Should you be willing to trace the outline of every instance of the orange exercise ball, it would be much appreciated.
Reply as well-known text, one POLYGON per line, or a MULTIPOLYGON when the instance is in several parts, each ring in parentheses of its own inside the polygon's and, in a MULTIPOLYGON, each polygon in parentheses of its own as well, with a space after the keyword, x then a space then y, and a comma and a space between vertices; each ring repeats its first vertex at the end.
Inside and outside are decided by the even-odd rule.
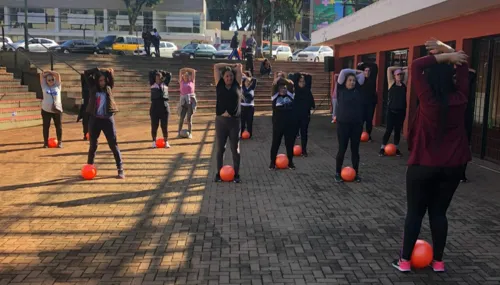
POLYGON ((229 165, 225 165, 227 166, 223 166, 220 171, 220 176, 223 182, 230 182, 234 180, 235 172, 233 167, 229 165))
POLYGON ((347 182, 353 182, 356 176, 356 171, 351 167, 344 167, 341 172, 341 176, 343 180, 347 182))
POLYGON ((395 145, 393 144, 387 144, 384 149, 385 154, 388 156, 392 156, 396 155, 396 151, 397 149, 395 145))
POLYGON ((166 143, 164 139, 165 138, 158 138, 155 143, 156 143, 156 147, 159 148, 165 148, 166 143))
POLYGON ((242 134, 242 138, 245 139, 249 139, 250 137, 250 133, 249 132, 245 130, 242 134))
POLYGON ((411 256, 411 264, 414 268, 421 269, 419 268, 424 268, 430 265, 433 259, 433 249, 431 245, 427 242, 423 240, 417 240, 411 256))
POLYGON ((276 159, 276 167, 279 169, 284 169, 288 168, 289 161, 287 156, 284 154, 279 154, 276 159))
POLYGON ((361 135, 361 141, 363 142, 367 142, 369 141, 369 137, 370 137, 368 133, 367 132, 363 132, 361 135))
POLYGON ((89 140, 90 137, 88 131, 85 135, 86 140, 89 140))
POLYGON ((94 165, 87 164, 83 166, 81 172, 82 177, 86 180, 91 180, 96 176, 97 172, 97 171, 94 165))
POLYGON ((302 147, 299 145, 295 145, 293 149, 293 152, 295 156, 299 156, 302 155, 302 147))
POLYGON ((58 144, 58 140, 54 138, 49 138, 48 143, 48 147, 51 148, 56 148, 58 144))

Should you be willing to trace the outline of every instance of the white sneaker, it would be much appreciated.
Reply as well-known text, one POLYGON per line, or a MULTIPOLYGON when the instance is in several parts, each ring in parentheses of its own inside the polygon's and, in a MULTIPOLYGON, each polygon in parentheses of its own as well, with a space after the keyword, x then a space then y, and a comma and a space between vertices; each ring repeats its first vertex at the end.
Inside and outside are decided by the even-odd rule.
POLYGON ((191 139, 192 139, 192 135, 193 134, 189 133, 188 138, 191 139))
POLYGON ((168 144, 168 140, 165 144, 165 148, 170 148, 171 147, 169 143, 168 144))
POLYGON ((152 146, 153 149, 157 148, 156 147, 156 143, 157 142, 153 141, 152 146))

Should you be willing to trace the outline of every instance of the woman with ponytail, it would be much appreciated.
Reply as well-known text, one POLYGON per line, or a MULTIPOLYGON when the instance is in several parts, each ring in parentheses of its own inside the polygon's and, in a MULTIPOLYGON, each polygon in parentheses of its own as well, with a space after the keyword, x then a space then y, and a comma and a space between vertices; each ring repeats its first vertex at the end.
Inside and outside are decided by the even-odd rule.
POLYGON ((445 270, 443 255, 447 237, 448 225, 446 214, 448 208, 462 177, 464 166, 471 158, 465 125, 465 115, 468 101, 469 89, 467 55, 461 51, 457 53, 450 47, 437 40, 431 40, 425 43, 427 48, 433 54, 415 60, 411 67, 411 83, 420 102, 418 107, 408 135, 408 143, 410 154, 406 176, 407 211, 404 229, 403 247, 399 259, 394 262, 393 266, 400 271, 406 272, 411 270, 410 258, 420 233, 421 225, 424 215, 428 210, 433 243, 433 258, 432 267, 435 272, 441 272, 445 270), (456 72, 456 82, 453 81, 456 72))
POLYGON ((302 151, 302 155, 307 158, 308 155, 307 149, 308 135, 308 129, 310 121, 311 116, 311 112, 315 107, 315 103, 313 95, 311 90, 312 86, 312 77, 310 74, 302 73, 296 73, 292 75, 292 80, 294 83, 295 92, 293 105, 295 113, 296 118, 298 121, 297 126, 297 132, 300 132, 301 143, 302 151))
POLYGON ((157 131, 160 124, 161 124, 162 133, 165 141, 165 148, 170 148, 168 141, 168 122, 170 111, 169 102, 168 86, 171 80, 171 73, 160 70, 154 70, 149 73, 149 79, 151 94, 151 103, 150 110, 152 143, 152 147, 156 148, 157 131))

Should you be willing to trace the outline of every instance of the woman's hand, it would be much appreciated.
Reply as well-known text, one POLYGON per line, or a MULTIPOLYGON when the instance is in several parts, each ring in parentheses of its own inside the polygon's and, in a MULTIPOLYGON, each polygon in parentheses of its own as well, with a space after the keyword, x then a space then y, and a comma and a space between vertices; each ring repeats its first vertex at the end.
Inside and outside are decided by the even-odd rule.
POLYGON ((449 59, 448 59, 450 63, 457 65, 462 65, 463 63, 467 63, 468 56, 462 51, 458 51, 460 52, 456 52, 450 53, 448 55, 449 59))
POLYGON ((434 39, 429 40, 425 43, 426 49, 431 52, 430 53, 434 54, 441 53, 451 53, 455 52, 455 50, 449 46, 438 40, 433 38, 434 39))

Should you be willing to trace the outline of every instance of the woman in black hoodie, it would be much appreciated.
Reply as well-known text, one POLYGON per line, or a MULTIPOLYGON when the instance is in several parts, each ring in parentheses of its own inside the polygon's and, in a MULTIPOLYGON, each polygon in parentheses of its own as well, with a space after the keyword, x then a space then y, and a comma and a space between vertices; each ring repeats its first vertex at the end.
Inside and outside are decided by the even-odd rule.
POLYGON ((294 117, 293 107, 294 103, 293 84, 291 80, 284 78, 284 73, 278 72, 275 76, 272 89, 272 106, 273 110, 272 119, 273 128, 272 137, 272 142, 270 154, 270 164, 269 169, 273 171, 276 167, 276 159, 283 135, 285 138, 285 143, 287 155, 289 162, 288 167, 293 170, 295 167, 293 163, 293 148, 297 129, 296 128, 296 120, 294 117))
POLYGON ((168 141, 168 121, 170 110, 168 100, 169 102, 168 86, 171 80, 171 73, 160 70, 154 70, 149 73, 149 80, 151 92, 151 104, 150 108, 151 128, 151 133, 153 142, 152 147, 156 148, 157 131, 160 124, 165 142, 165 148, 170 148, 168 141))
POLYGON ((294 105, 294 109, 297 120, 298 118, 297 127, 297 133, 300 131, 301 144, 302 148, 302 155, 307 158, 308 155, 307 150, 308 132, 308 128, 311 114, 311 110, 315 108, 315 103, 314 98, 311 91, 312 83, 312 77, 310 74, 302 73, 296 73, 292 75, 292 79, 294 83, 295 90, 294 105))
POLYGON ((363 128, 363 95, 359 88, 364 84, 365 77, 362 71, 359 70, 343 69, 339 75, 337 83, 337 111, 336 115, 337 119, 337 131, 339 148, 336 159, 336 167, 335 182, 343 182, 341 175, 342 166, 349 141, 351 142, 351 148, 353 168, 356 172, 356 182, 362 182, 358 174, 360 157, 359 154, 360 141, 363 128))
POLYGON ((376 82, 378 74, 378 68, 376 64, 372 63, 365 63, 361 62, 363 63, 358 64, 358 69, 362 71, 364 75, 365 79, 364 84, 360 86, 360 90, 363 96, 363 124, 366 124, 366 131, 369 135, 369 140, 371 143, 372 139, 371 134, 373 126, 372 122, 373 120, 376 104, 377 106, 378 97, 376 89, 376 82))

